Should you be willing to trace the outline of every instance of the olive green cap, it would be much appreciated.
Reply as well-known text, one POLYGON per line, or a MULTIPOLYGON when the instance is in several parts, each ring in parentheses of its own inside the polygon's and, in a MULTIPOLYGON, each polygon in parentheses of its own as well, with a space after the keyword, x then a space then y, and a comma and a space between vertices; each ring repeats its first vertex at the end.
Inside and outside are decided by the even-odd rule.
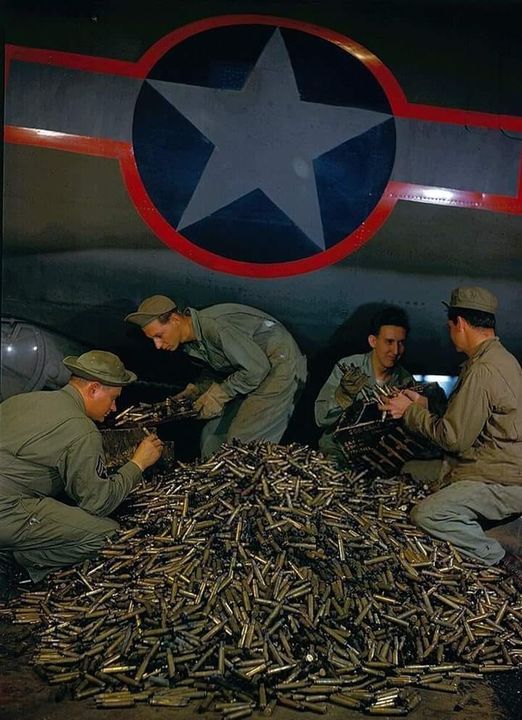
POLYGON ((495 315, 498 302, 496 296, 488 290, 480 287, 464 287, 454 289, 451 294, 450 303, 442 302, 448 308, 477 310, 495 315))
POLYGON ((97 350, 91 350, 79 356, 68 356, 63 359, 63 363, 71 372, 74 375, 85 379, 98 381, 105 385, 112 386, 122 386, 127 385, 135 381, 137 377, 134 373, 126 369, 117 355, 109 352, 97 350))
POLYGON ((165 313, 177 309, 176 303, 165 295, 154 295, 143 300, 136 311, 127 315, 124 319, 128 322, 134 323, 143 328, 146 325, 165 313))

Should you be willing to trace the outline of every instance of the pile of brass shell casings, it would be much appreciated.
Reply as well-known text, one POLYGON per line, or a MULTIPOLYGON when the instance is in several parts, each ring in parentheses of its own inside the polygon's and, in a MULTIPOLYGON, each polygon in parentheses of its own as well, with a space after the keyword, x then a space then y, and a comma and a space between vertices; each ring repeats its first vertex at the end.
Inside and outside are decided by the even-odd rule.
POLYGON ((52 684, 67 683, 77 699, 93 698, 98 707, 129 707, 139 703, 177 707, 192 703, 199 711, 216 710, 229 720, 249 717, 256 708, 270 716, 278 705, 323 715, 331 703, 377 715, 405 715, 419 703, 421 688, 456 693, 469 681, 483 677, 485 673, 519 667, 522 657, 522 601, 508 576, 498 568, 486 568, 464 558, 447 544, 429 538, 407 522, 408 507, 422 492, 408 477, 377 481, 338 470, 317 453, 296 444, 286 447, 262 443, 227 447, 201 465, 180 464, 134 491, 121 520, 125 528, 97 558, 51 576, 48 591, 27 592, 12 611, 16 623, 41 621, 40 642, 34 662, 52 684))

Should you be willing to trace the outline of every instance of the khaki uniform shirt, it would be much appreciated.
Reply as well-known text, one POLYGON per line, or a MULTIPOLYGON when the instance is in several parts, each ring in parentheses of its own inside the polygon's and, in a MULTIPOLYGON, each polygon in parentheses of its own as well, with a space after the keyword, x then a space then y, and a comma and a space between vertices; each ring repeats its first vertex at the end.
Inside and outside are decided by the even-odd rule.
POLYGON ((449 399, 447 410, 441 418, 415 404, 408 407, 404 416, 405 425, 412 431, 419 433, 456 457, 456 463, 447 478, 450 482, 463 479, 508 484, 522 484, 522 370, 516 359, 503 347, 497 337, 482 342, 463 365, 458 381, 449 399))
POLYGON ((106 516, 114 510, 140 480, 142 476, 140 468, 134 462, 128 462, 117 472, 109 476, 106 468, 101 436, 93 421, 87 417, 81 394, 70 384, 60 390, 47 392, 32 392, 11 397, 0 405, 0 498, 16 496, 37 497, 56 497, 64 492, 80 507, 93 515, 106 516))
MULTIPOLYGON (((344 373, 338 365, 353 365, 358 368, 369 378, 369 387, 377 386, 377 380, 374 372, 371 358, 372 351, 365 354, 357 354, 342 358, 334 367, 328 379, 322 388, 315 402, 315 417, 317 425, 328 427, 335 423, 343 412, 335 398, 335 394, 344 373)), ((400 365, 396 365, 391 371, 386 382, 395 386, 404 387, 414 383, 413 376, 400 365)), ((361 397, 361 393, 356 397, 361 397)))
POLYGON ((283 325, 263 311, 244 305, 228 303, 215 305, 199 311, 189 308, 197 340, 184 344, 182 349, 189 355, 202 360, 214 370, 227 376, 221 383, 221 387, 232 397, 249 394, 259 386, 275 366, 286 365, 288 369, 288 383, 293 382, 296 377, 304 382, 306 375, 306 360, 293 338, 283 325))

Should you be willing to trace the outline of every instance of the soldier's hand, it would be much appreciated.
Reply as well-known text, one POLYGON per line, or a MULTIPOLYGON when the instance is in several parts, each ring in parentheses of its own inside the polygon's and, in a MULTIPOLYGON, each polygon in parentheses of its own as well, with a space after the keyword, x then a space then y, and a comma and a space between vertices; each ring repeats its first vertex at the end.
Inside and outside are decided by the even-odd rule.
POLYGON ((198 413, 198 418, 203 419, 210 419, 218 416, 222 414, 225 404, 232 399, 221 387, 218 383, 212 383, 208 390, 201 395, 194 403, 194 408, 198 413))
POLYGON ((155 463, 161 456, 163 448, 163 442, 154 434, 150 434, 137 447, 131 460, 143 471, 155 463))
POLYGON ((428 398, 410 389, 407 388, 403 390, 403 394, 414 403, 419 405, 425 408, 428 408, 428 398))
POLYGON ((413 402, 410 398, 406 396, 405 392, 401 392, 395 396, 388 398, 379 405, 379 410, 387 412, 394 419, 401 419, 407 409, 413 402))
POLYGON ((340 407, 344 410, 351 406, 358 393, 369 383, 369 377, 358 368, 351 366, 344 373, 341 379, 338 387, 335 393, 335 398, 340 407))
POLYGON ((174 395, 172 399, 196 399, 200 394, 196 385, 192 383, 188 383, 186 387, 180 392, 174 395))

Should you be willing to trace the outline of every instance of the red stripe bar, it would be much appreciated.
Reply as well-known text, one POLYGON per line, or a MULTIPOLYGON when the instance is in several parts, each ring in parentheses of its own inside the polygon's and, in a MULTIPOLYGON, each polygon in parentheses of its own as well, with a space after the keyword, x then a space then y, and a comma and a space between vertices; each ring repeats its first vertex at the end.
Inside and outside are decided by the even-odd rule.
POLYGON ((476 111, 447 108, 418 104, 413 104, 406 101, 404 107, 394 107, 394 114, 398 117, 417 120, 458 125, 465 125, 516 132, 522 132, 522 117, 488 113, 476 111))
POLYGON ((386 191, 396 200, 402 200, 470 209, 475 209, 514 214, 522 214, 522 197, 517 197, 491 194, 474 191, 467 191, 438 187, 418 185, 404 182, 390 181, 386 191))
POLYGON ((6 44, 5 55, 7 73, 10 61, 15 60, 32 63, 43 64, 69 68, 75 70, 119 75, 139 78, 143 78, 148 74, 141 69, 141 62, 133 62, 66 52, 51 50, 45 50, 6 44))
POLYGON ((131 152, 131 145, 122 141, 111 140, 105 138, 74 135, 53 131, 13 126, 4 126, 4 140, 9 143, 44 147, 45 148, 71 152, 120 159, 131 152))

